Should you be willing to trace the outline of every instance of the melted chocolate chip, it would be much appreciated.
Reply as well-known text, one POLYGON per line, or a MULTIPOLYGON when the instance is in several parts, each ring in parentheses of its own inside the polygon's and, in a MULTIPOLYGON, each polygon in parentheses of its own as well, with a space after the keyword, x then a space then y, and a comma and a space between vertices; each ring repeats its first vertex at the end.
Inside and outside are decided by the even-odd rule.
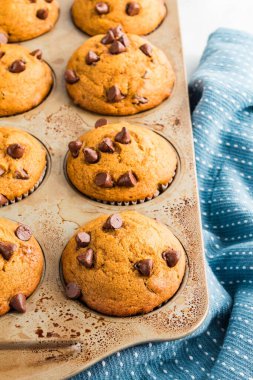
POLYGON ((73 299, 78 299, 81 295, 81 290, 79 286, 77 284, 73 283, 68 283, 65 290, 66 290, 66 294, 68 298, 73 299))
POLYGON ((78 232, 75 238, 77 245, 77 249, 82 248, 84 248, 88 246, 91 240, 91 235, 85 232, 78 232))
POLYGON ((152 48, 149 44, 145 43, 147 44, 143 44, 140 48, 141 51, 146 55, 150 57, 152 56, 152 48))
POLYGON ((172 249, 170 249, 162 253, 162 257, 166 262, 167 266, 171 268, 176 266, 179 260, 181 255, 180 252, 178 252, 172 249))
POLYGON ((91 148, 86 148, 82 151, 84 152, 85 162, 89 164, 94 164, 98 162, 99 160, 99 155, 97 151, 91 148))
POLYGON ((26 296, 24 294, 20 293, 11 298, 10 302, 10 306, 15 310, 20 313, 25 313, 26 311, 26 296))
POLYGON ((147 98, 136 95, 135 95, 132 102, 134 104, 141 105, 139 104, 144 104, 148 103, 148 99, 147 98))
POLYGON ((130 16, 134 16, 139 14, 140 10, 140 5, 136 2, 129 2, 126 7, 126 13, 130 16))
POLYGON ((105 45, 112 43, 115 39, 114 35, 112 30, 109 30, 106 35, 102 38, 101 43, 105 45))
POLYGON ((29 54, 35 57, 40 60, 42 59, 42 51, 41 49, 37 49, 33 51, 29 54))
POLYGON ((127 144, 131 143, 131 138, 129 133, 126 127, 123 127, 121 131, 115 136, 115 141, 120 143, 123 144, 127 144))
POLYGON ((71 70, 69 69, 65 71, 65 76, 64 74, 65 81, 69 84, 73 84, 77 83, 80 79, 76 74, 74 70, 71 70))
POLYGON ((108 120, 104 118, 101 118, 97 120, 95 124, 95 128, 98 128, 108 124, 108 120))
POLYGON ((85 60, 87 64, 87 65, 91 65, 99 61, 100 59, 100 58, 95 52, 91 51, 89 51, 87 55, 85 60))
POLYGON ((8 261, 11 257, 13 253, 17 250, 17 246, 14 244, 6 242, 0 242, 0 253, 4 259, 8 261))
POLYGON ((98 186, 104 188, 112 188, 114 185, 112 178, 110 174, 105 172, 102 172, 97 174, 94 180, 94 183, 98 186))
POLYGON ((8 199, 2 194, 0 194, 0 206, 3 206, 8 203, 8 199))
POLYGON ((23 72, 26 68, 25 62, 21 60, 17 60, 13 62, 9 67, 9 71, 12 73, 19 73, 23 72))
POLYGON ((126 187, 131 188, 129 187, 134 187, 137 183, 138 182, 136 177, 135 176, 132 171, 130 171, 120 176, 117 182, 117 186, 122 187, 126 187))
POLYGON ((125 45, 123 45, 120 41, 116 41, 116 39, 112 44, 109 49, 109 52, 114 55, 120 54, 126 51, 126 49, 125 45))
POLYGON ((99 145, 99 149, 101 152, 108 153, 114 153, 115 151, 114 145, 112 140, 109 138, 107 137, 102 140, 102 141, 99 145))
POLYGON ((0 33, 0 43, 5 44, 9 43, 8 42, 8 38, 6 34, 4 33, 0 33))
POLYGON ((115 28, 111 28, 111 30, 116 40, 117 39, 118 39, 123 36, 124 32, 123 34, 122 26, 120 25, 116 26, 115 28))
POLYGON ((108 102, 114 103, 117 102, 121 101, 124 97, 121 92, 118 86, 117 85, 113 85, 115 86, 110 87, 107 92, 107 98, 108 102))
POLYGON ((19 144, 12 144, 7 147, 7 154, 11 157, 15 159, 19 159, 23 157, 25 150, 25 148, 19 144))
POLYGON ((26 225, 19 225, 16 230, 15 233, 18 238, 23 241, 29 241, 32 236, 32 232, 30 227, 26 225))
POLYGON ((79 152, 82 146, 82 142, 80 141, 71 141, 68 146, 69 147, 69 151, 70 151, 73 158, 77 158, 79 154, 79 152))
POLYGON ((109 7, 107 3, 103 2, 98 2, 95 7, 96 11, 99 15, 108 14, 109 12, 109 7))
POLYGON ((153 267, 153 260, 151 259, 143 259, 145 260, 141 260, 136 263, 135 262, 134 268, 138 270, 141 275, 148 277, 150 277, 152 273, 153 267))
POLYGON ((36 14, 37 18, 42 19, 40 20, 44 20, 48 18, 49 13, 48 9, 39 9, 36 14))
POLYGON ((86 252, 78 256, 77 259, 80 264, 89 269, 93 267, 94 266, 95 258, 94 252, 93 249, 89 248, 86 252))
POLYGON ((106 230, 116 230, 121 228, 123 224, 123 222, 120 215, 118 214, 114 214, 109 217, 108 218, 103 226, 103 229, 106 230))
POLYGON ((14 173, 14 177, 17 179, 24 180, 28 180, 29 178, 29 176, 26 170, 24 169, 19 169, 21 170, 16 170, 14 173))

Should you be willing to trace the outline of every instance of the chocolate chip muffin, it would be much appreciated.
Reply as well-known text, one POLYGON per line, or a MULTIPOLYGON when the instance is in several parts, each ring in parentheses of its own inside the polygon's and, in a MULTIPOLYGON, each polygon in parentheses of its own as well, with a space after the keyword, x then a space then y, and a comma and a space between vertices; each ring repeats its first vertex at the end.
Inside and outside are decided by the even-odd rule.
POLYGON ((46 151, 39 141, 27 133, 21 130, 13 128, 0 126, 0 207, 19 200, 31 193, 38 187, 42 180, 46 170, 46 151))
POLYGON ((166 8, 163 0, 143 0, 133 1, 125 0, 121 1, 117 0, 111 0, 103 2, 96 0, 75 0, 72 9, 72 14, 74 22, 78 28, 90 35, 103 34, 110 28, 115 27, 119 24, 121 24, 126 32, 141 35, 145 35, 155 30, 163 20, 166 14, 166 8))
POLYGON ((63 273, 66 284, 66 293, 69 298, 75 299, 79 298, 92 309, 107 315, 116 316, 127 316, 148 313, 168 300, 174 295, 180 286, 185 272, 186 259, 184 251, 180 243, 166 226, 156 221, 136 212, 127 211, 120 214, 104 215, 88 223, 79 229, 75 235, 71 238, 63 253, 62 260, 63 273))
POLYGON ((21 113, 29 110, 35 107, 41 103, 49 93, 53 83, 53 76, 50 68, 42 59, 42 52, 38 49, 32 52, 23 46, 2 44, 0 42, 0 116, 6 116, 21 113))
POLYGON ((28 226, 17 223, 7 219, 0 218, 0 315, 7 313, 11 308, 23 314, 26 310, 26 298, 30 296, 39 284, 43 271, 43 266, 44 262, 43 258, 43 254, 39 245, 35 238, 32 235, 32 231, 28 226))
POLYGON ((89 131, 82 136, 78 140, 69 142, 69 153, 67 159, 67 173, 70 180, 76 188, 84 194, 96 200, 119 204, 134 203, 151 199, 167 188, 169 183, 173 180, 177 166, 177 156, 175 151, 169 143, 162 137, 156 133, 144 127, 129 124, 125 122, 114 124, 109 124, 89 131))
POLYGON ((59 6, 56 0, 0 0, 0 26, 7 34, 9 38, 9 41, 14 42, 29 40, 45 33, 52 29, 58 19, 59 11, 59 6))
POLYGON ((86 109, 97 113, 115 115, 129 115, 153 108, 169 97, 173 88, 175 79, 174 72, 168 60, 163 52, 139 36, 133 35, 125 35, 120 27, 113 28, 105 35, 98 35, 87 40, 73 55, 69 61, 65 75, 67 90, 70 96, 76 104, 86 109))

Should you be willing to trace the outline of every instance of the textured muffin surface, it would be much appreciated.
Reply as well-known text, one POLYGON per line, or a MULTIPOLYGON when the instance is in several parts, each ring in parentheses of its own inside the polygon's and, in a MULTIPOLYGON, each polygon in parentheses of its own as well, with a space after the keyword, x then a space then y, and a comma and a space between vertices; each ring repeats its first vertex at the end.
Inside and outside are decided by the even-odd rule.
POLYGON ((46 168, 46 152, 43 146, 39 142, 39 141, 29 134, 21 130, 7 127, 0 127, 0 193, 10 201, 25 194, 37 184, 46 168))
POLYGON ((58 19, 59 11, 59 6, 56 0, 49 1, 43 0, 29 1, 31 0, 0 0, 0 26, 8 35, 9 41, 14 42, 29 40, 45 33, 52 29, 58 19))
POLYGON ((172 179, 175 173, 177 166, 177 156, 171 145, 162 137, 156 133, 144 127, 137 126, 123 122, 116 124, 110 124, 90 131, 86 133, 78 139, 82 144, 79 149, 77 158, 69 152, 67 162, 67 170, 68 176, 71 181, 78 190, 87 195, 98 200, 116 202, 125 202, 142 200, 148 197, 154 196, 161 186, 169 183, 172 179), (95 178, 101 173, 106 173, 110 175, 114 185, 108 189, 97 184, 95 178), (87 162, 84 152, 88 147, 98 154, 98 161, 94 163, 87 162), (134 183, 128 182, 118 185, 119 178, 128 173, 132 173, 136 180, 134 183), (107 139, 112 142, 114 151, 110 152, 101 151, 101 143, 107 139), (117 137, 121 132, 124 127, 129 134, 130 142, 126 144, 121 141, 117 137))
POLYGON ((48 94, 53 84, 53 79, 51 69, 46 63, 30 53, 28 49, 23 46, 0 44, 0 116, 6 116, 21 113, 29 110, 41 103, 48 94))
POLYGON ((91 308, 107 315, 126 316, 149 312, 171 298, 179 288, 185 272, 185 253, 180 243, 165 225, 135 212, 128 211, 119 214, 123 223, 122 227, 116 230, 105 230, 105 224, 109 215, 104 215, 92 221, 81 227, 68 243, 63 253, 62 260, 63 272, 66 283, 76 284, 81 290, 81 299, 91 308), (177 251, 180 258, 176 265, 170 268, 162 256, 164 251, 170 249, 177 251), (94 262, 92 267, 88 268, 80 264, 77 257, 84 254, 88 249, 92 249, 94 253, 94 262), (85 248, 77 248, 76 237, 79 232, 87 232, 90 236, 90 244, 85 248), (149 260, 153 266, 151 274, 143 275, 136 268, 136 264, 143 260, 149 260))
POLYGON ((147 34, 153 31, 163 20, 166 14, 166 8, 163 0, 140 0, 136 1, 122 0, 112 0, 104 2, 102 8, 97 5, 100 2, 96 0, 75 0, 72 9, 73 19, 77 27, 90 35, 103 34, 110 28, 121 24, 126 32, 141 35, 147 34))
POLYGON ((0 316, 8 312, 10 308, 10 302, 13 297, 21 293, 26 297, 30 296, 33 291, 35 290, 39 283, 43 272, 43 254, 39 245, 33 236, 27 241, 22 241, 17 237, 15 232, 19 225, 18 223, 2 218, 0 218, 0 316), (11 244, 15 247, 11 257, 7 260, 1 253, 1 246, 4 244, 11 244))
POLYGON ((102 114, 115 115, 129 115, 153 108, 170 96, 174 85, 175 77, 174 72, 169 62, 164 53, 149 42, 138 36, 134 35, 122 36, 127 37, 128 42, 121 43, 122 35, 118 32, 119 38, 115 36, 112 43, 106 44, 101 42, 107 37, 103 35, 98 35, 91 38, 84 43, 73 55, 68 64, 65 76, 67 83, 67 91, 76 104, 88 110, 102 114), (124 43, 128 46, 126 47, 122 44, 124 43))

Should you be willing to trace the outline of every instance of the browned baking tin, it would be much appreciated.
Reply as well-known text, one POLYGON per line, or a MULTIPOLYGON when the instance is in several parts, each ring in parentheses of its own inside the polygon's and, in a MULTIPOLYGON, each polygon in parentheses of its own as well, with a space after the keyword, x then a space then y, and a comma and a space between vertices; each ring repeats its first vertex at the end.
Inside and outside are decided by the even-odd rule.
POLYGON ((158 107, 145 113, 123 118, 109 117, 109 121, 113 122, 123 120, 153 129, 169 140, 178 152, 180 159, 180 166, 174 181, 168 189, 158 197, 142 204, 120 207, 95 202, 84 197, 70 186, 66 180, 63 167, 68 142, 83 134, 87 130, 93 127, 99 115, 89 113, 74 106, 68 97, 64 88, 63 74, 67 62, 73 51, 81 45, 87 37, 75 28, 71 21, 69 9, 72 2, 65 0, 61 0, 61 15, 56 27, 52 32, 23 44, 32 50, 39 48, 43 49, 44 57, 56 73, 56 83, 49 97, 37 108, 22 115, 0 119, 0 125, 17 127, 25 130, 34 135, 46 145, 51 156, 51 163, 46 177, 41 186, 31 195, 19 202, 0 209, 0 215, 32 226, 35 235, 44 250, 46 261, 45 275, 41 284, 27 302, 28 310, 26 314, 10 313, 0 318, 0 375, 1 379, 58 379, 73 375, 114 352, 133 345, 149 341, 161 341, 181 338, 191 333, 201 324, 207 313, 208 301, 198 195, 197 188, 192 134, 176 0, 167 0, 168 14, 162 25, 146 38, 164 50, 171 61, 176 73, 176 85, 171 98, 158 107), (111 213, 128 208, 152 217, 158 218, 169 226, 184 246, 188 257, 188 266, 186 275, 179 291, 166 305, 146 315, 128 318, 114 318, 104 316, 90 310, 78 302, 66 299, 59 271, 60 258, 64 247, 76 228, 88 221, 104 213, 111 213))

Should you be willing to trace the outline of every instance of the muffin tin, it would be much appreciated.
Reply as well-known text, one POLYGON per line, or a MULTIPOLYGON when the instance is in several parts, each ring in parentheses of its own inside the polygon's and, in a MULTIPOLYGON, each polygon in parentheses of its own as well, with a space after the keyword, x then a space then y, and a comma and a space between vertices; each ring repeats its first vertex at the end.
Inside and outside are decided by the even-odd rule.
POLYGON ((24 114, 6 118, 0 118, 0 125, 12 126, 26 130, 38 138, 47 148, 50 156, 47 174, 43 182, 35 192, 21 201, 0 209, 0 215, 32 226, 35 236, 41 245, 45 256, 45 273, 42 282, 27 302, 28 311, 24 315, 10 313, 0 318, 0 354, 1 378, 51 379, 68 377, 77 373, 109 355, 124 348, 149 341, 161 341, 181 338, 193 332, 204 320, 208 309, 208 299, 201 228, 191 124, 176 0, 167 0, 168 15, 162 25, 146 38, 166 52, 176 72, 176 83, 172 97, 153 110, 125 118, 107 117, 110 122, 124 120, 150 128, 164 136, 175 148, 180 158, 180 164, 174 180, 167 190, 156 198, 140 204, 128 206, 115 206, 95 202, 81 195, 67 182, 64 172, 64 163, 68 142, 76 138, 93 126, 100 115, 92 114, 74 106, 66 94, 63 76, 66 64, 73 51, 83 43, 87 36, 76 29, 72 23, 70 13, 70 1, 62 0, 60 18, 55 29, 42 37, 26 42, 25 46, 31 49, 41 48, 47 61, 55 72, 55 83, 52 92, 40 106, 24 114), (169 226, 184 247, 188 258, 187 270, 182 284, 176 295, 166 304, 146 315, 126 318, 107 317, 89 309, 79 302, 66 299, 60 271, 60 258, 65 245, 78 227, 88 221, 104 213, 111 214, 127 208, 140 212, 150 217, 157 218, 169 226))

